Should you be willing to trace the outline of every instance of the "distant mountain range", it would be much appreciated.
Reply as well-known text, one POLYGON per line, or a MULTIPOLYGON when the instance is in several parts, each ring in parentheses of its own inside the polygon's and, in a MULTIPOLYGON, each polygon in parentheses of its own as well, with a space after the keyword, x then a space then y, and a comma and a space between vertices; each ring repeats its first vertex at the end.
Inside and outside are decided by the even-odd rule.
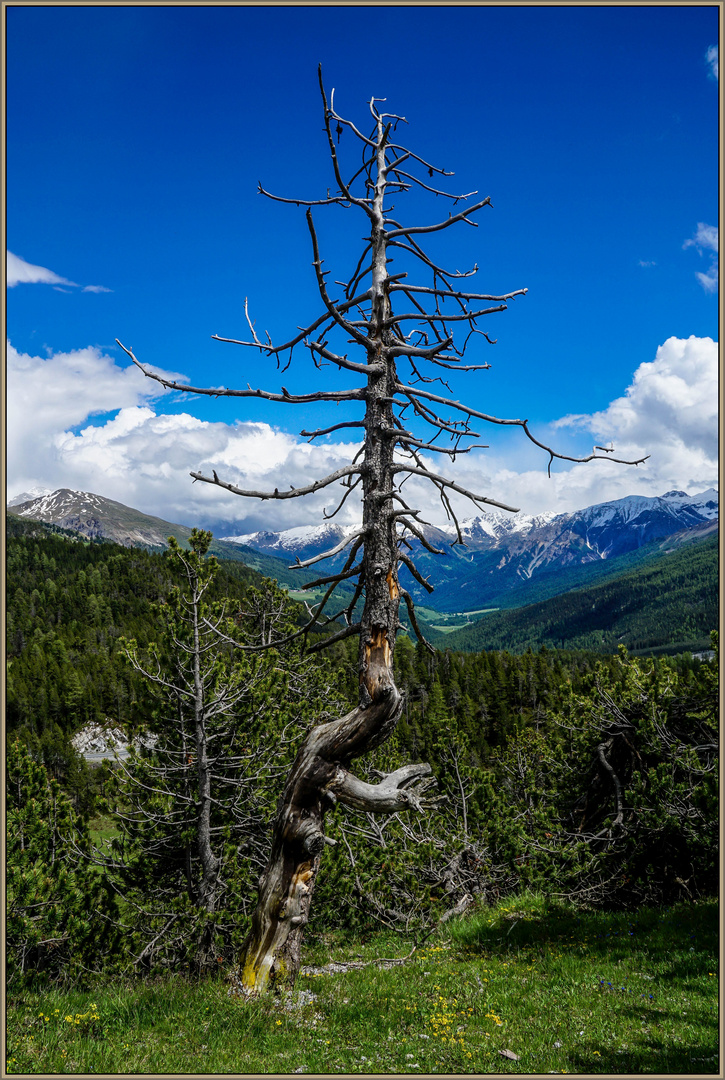
MULTIPOLYGON (((463 522, 461 528, 465 546, 455 544, 455 530, 428 527, 423 530, 427 540, 443 553, 433 556, 414 537, 410 540, 418 567, 436 589, 431 596, 401 567, 401 576, 414 599, 442 612, 465 612, 487 607, 516 607, 574 588, 618 575, 643 559, 655 558, 685 543, 712 535, 718 528, 718 493, 713 488, 692 497, 683 491, 671 491, 659 497, 630 496, 572 513, 537 515, 486 513, 463 522)), ((241 544, 271 556, 304 560, 334 547, 357 528, 329 523, 280 531, 224 536, 226 543, 241 544)), ((344 551, 328 565, 340 564, 346 558, 344 551)))
MULTIPOLYGON (((172 536, 183 545, 187 544, 191 528, 152 516, 96 494, 62 488, 50 493, 25 493, 14 498, 8 505, 8 511, 21 518, 35 520, 77 532, 90 539, 110 540, 127 547, 141 546, 156 550, 166 548, 168 537, 172 536)), ((315 576, 308 572, 289 570, 286 562, 239 544, 231 544, 215 539, 209 549, 219 557, 242 562, 267 577, 276 579, 280 584, 293 591, 315 576)))
POLYGON ((529 648, 537 652, 540 648, 585 649, 612 653, 623 643, 631 653, 651 653, 707 652, 710 648, 710 631, 717 629, 719 610, 718 570, 718 538, 714 535, 669 552, 657 560, 642 564, 606 582, 561 593, 546 600, 509 610, 493 611, 456 630, 452 621, 443 627, 452 631, 443 638, 438 634, 430 635, 438 646, 463 651, 503 649, 519 653, 529 648))
MULTIPOLYGON (((414 560, 436 590, 430 595, 401 567, 401 576, 416 601, 437 612, 462 613, 494 608, 517 608, 570 590, 606 581, 688 544, 714 535, 718 526, 718 492, 713 489, 695 495, 673 490, 659 497, 630 496, 570 513, 537 515, 486 513, 461 523, 465 547, 455 543, 455 530, 425 527, 426 539, 442 553, 432 555, 411 537, 414 560)), ((55 492, 16 497, 8 507, 14 514, 75 530, 90 538, 106 538, 127 546, 165 547, 169 534, 186 543, 191 528, 156 518, 96 494, 61 488, 55 492)), ((288 569, 296 559, 304 560, 335 547, 357 527, 327 522, 320 525, 225 536, 214 540, 212 550, 221 557, 242 561, 293 590, 313 578, 309 571, 288 569)), ((344 550, 327 565, 339 565, 346 557, 344 550)))

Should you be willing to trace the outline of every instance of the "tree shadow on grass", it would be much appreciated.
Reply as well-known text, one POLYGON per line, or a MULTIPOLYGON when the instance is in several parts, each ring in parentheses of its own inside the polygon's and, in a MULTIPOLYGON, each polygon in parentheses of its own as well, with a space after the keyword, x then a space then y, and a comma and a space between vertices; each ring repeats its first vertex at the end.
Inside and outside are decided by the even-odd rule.
POLYGON ((500 955, 530 949, 551 949, 576 946, 585 947, 588 954, 616 962, 641 951, 658 959, 666 958, 671 961, 666 977, 679 979, 702 974, 703 962, 714 963, 718 953, 719 918, 717 901, 713 899, 690 904, 679 904, 671 908, 649 908, 634 912, 578 911, 550 901, 543 914, 511 911, 496 927, 477 920, 456 934, 457 942, 468 950, 486 952, 500 955))
POLYGON ((708 1046, 698 1045, 680 1049, 657 1039, 649 1039, 646 1045, 633 1050, 603 1051, 596 1056, 586 1052, 569 1053, 568 1060, 573 1069, 586 1075, 597 1074, 611 1075, 628 1074, 653 1074, 660 1076, 675 1074, 688 1076, 707 1075, 719 1075, 717 1041, 708 1046))

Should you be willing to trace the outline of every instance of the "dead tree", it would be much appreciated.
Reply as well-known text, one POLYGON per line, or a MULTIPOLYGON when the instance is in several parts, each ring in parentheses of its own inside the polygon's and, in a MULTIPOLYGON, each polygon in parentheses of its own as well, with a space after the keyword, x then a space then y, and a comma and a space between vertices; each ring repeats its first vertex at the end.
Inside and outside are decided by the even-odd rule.
MULTIPOLYGON (((425 589, 433 590, 412 561, 412 540, 432 551, 419 512, 401 493, 408 477, 422 477, 435 487, 462 543, 450 494, 466 496, 479 510, 491 506, 515 512, 516 508, 465 488, 428 465, 427 455, 467 453, 475 444, 477 422, 520 427, 528 438, 554 458, 583 462, 597 457, 618 461, 608 453, 575 458, 557 453, 534 438, 526 420, 495 418, 451 398, 444 376, 447 371, 478 371, 491 366, 484 362, 465 362, 468 345, 494 342, 478 323, 506 309, 509 301, 526 293, 526 288, 496 296, 468 290, 464 284, 478 269, 455 273, 438 265, 421 246, 422 239, 461 223, 476 227, 473 216, 491 204, 490 198, 475 199, 476 193, 452 194, 440 189, 438 179, 453 176, 400 144, 396 130, 406 119, 378 109, 380 99, 370 99, 371 129, 368 135, 335 111, 333 93, 328 101, 319 71, 326 137, 337 188, 322 199, 283 198, 259 188, 260 193, 279 202, 305 207, 321 309, 321 314, 282 345, 259 338, 245 304, 250 339, 214 338, 249 348, 279 361, 301 346, 308 350, 316 366, 330 364, 360 376, 358 388, 293 394, 286 390, 199 388, 167 380, 143 367, 131 350, 118 343, 145 374, 171 389, 215 396, 262 399, 285 404, 352 401, 361 403, 363 418, 300 434, 311 440, 343 428, 360 429, 362 446, 350 464, 295 490, 246 491, 216 476, 193 472, 192 477, 250 499, 297 499, 334 484, 344 489, 334 515, 356 489, 362 488, 362 524, 327 556, 349 549, 343 568, 304 587, 328 586, 301 633, 332 626, 334 631, 311 648, 318 649, 352 635, 359 635, 359 704, 343 718, 314 728, 301 747, 286 784, 275 823, 271 857, 259 886, 259 900, 241 964, 243 986, 257 993, 274 984, 292 984, 299 966, 301 939, 326 838, 323 827, 326 808, 338 802, 373 813, 423 810, 432 781, 430 765, 417 763, 395 771, 376 785, 363 782, 350 773, 350 762, 381 744, 394 731, 402 701, 392 673, 401 598, 405 602, 413 630, 420 636, 412 599, 398 579, 400 563, 425 589), (327 284, 311 207, 342 206, 367 220, 368 235, 352 274, 333 291, 327 284), (389 199, 415 187, 452 202, 453 210, 442 220, 430 225, 406 225, 393 217, 389 199), (343 134, 358 145, 363 158, 345 180, 338 147, 343 134), (330 610, 330 600, 341 583, 353 584, 339 610, 330 610), (335 341, 356 345, 360 359, 351 359, 335 341), (412 269, 390 273, 393 256, 412 269), (410 431, 411 420, 428 424, 422 435, 410 431), (423 268, 425 283, 408 276, 423 268), (398 365, 408 367, 408 379, 398 373, 398 365)), ((319 556, 297 564, 303 568, 323 558, 319 556)))

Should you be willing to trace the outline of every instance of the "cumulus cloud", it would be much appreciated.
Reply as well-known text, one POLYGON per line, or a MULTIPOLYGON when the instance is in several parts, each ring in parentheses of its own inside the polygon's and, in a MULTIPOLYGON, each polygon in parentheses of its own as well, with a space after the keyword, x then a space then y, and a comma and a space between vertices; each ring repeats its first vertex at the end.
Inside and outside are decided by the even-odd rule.
POLYGON ((30 488, 67 486, 59 443, 69 430, 87 421, 92 416, 138 405, 161 397, 165 392, 159 385, 146 379, 135 366, 120 368, 112 358, 93 347, 53 355, 46 358, 20 353, 8 342, 7 355, 7 440, 9 493, 30 488))
MULTIPOLYGON (((50 284, 59 292, 69 292, 72 290, 60 286, 78 287, 76 283, 58 275, 50 269, 37 265, 31 264, 8 250, 6 257, 6 279, 7 287, 11 288, 21 284, 50 284)), ((91 293, 108 293, 113 291, 101 285, 90 285, 82 287, 81 291, 91 293)))
POLYGON ((707 50, 705 58, 709 68, 709 75, 717 81, 719 77, 719 50, 717 45, 712 45, 707 50))
MULTIPOLYGON (((94 347, 44 358, 22 354, 8 344, 8 496, 34 488, 70 488, 93 491, 169 520, 192 523, 224 519, 231 521, 252 514, 252 528, 259 528, 267 519, 258 502, 242 504, 240 498, 203 483, 192 484, 189 472, 217 470, 224 479, 246 489, 265 490, 298 486, 333 471, 354 456, 357 446, 330 443, 317 447, 264 423, 210 423, 185 413, 170 415, 151 406, 168 393, 132 365, 123 367, 94 347), (111 413, 110 418, 92 424, 91 417, 111 413)), ((332 504, 337 491, 327 489, 303 509, 305 520, 320 518, 323 506, 332 504)), ((299 523, 299 504, 293 500, 275 506, 276 519, 290 525, 299 523)), ((183 383, 187 378, 172 372, 158 372, 183 383)))
POLYGON ((717 292, 719 281, 718 267, 719 233, 718 227, 699 222, 694 236, 683 243, 683 250, 694 246, 701 256, 706 252, 715 253, 710 255, 710 265, 706 272, 696 272, 696 277, 706 292, 717 292))
POLYGON ((717 226, 713 226, 700 222, 697 226, 695 236, 685 241, 683 245, 685 249, 691 246, 695 246, 701 253, 704 250, 710 250, 717 253, 719 248, 719 231, 717 226))
MULTIPOLYGON (((356 454, 358 443, 308 443, 265 422, 209 422, 185 413, 164 413, 163 391, 133 367, 121 367, 94 348, 44 359, 24 356, 9 349, 8 495, 36 488, 68 487, 95 492, 165 519, 190 525, 226 522, 230 533, 320 523, 323 509, 332 510, 343 491, 337 483, 307 498, 275 502, 243 499, 207 483, 191 483, 190 471, 217 472, 222 479, 246 490, 268 491, 302 486, 347 464, 356 454), (107 414, 94 424, 90 417, 107 414)), ((671 339, 659 346, 654 359, 641 364, 623 394, 598 413, 560 418, 539 434, 561 451, 583 457, 595 443, 605 446, 612 442, 618 458, 635 459, 650 454, 648 461, 634 469, 605 460, 579 465, 558 462, 548 479, 546 453, 521 454, 530 445, 519 432, 518 450, 475 451, 452 465, 437 455, 426 462, 434 472, 443 472, 471 490, 529 513, 570 511, 630 494, 658 495, 677 487, 694 493, 717 485, 717 344, 708 338, 671 339)), ((441 525, 447 520, 436 490, 413 476, 405 487, 408 504, 420 509, 424 519, 441 525)), ((337 519, 346 524, 360 519, 359 500, 351 496, 337 519)), ((458 495, 453 502, 462 518, 479 512, 458 495)))
POLYGON ((77 284, 64 278, 44 267, 31 264, 9 251, 6 257, 6 271, 7 287, 13 287, 22 283, 34 284, 38 283, 58 285, 73 285, 77 284))
POLYGON ((648 454, 648 460, 635 468, 627 468, 602 461, 575 466, 557 478, 565 501, 570 504, 572 492, 576 492, 575 501, 590 491, 592 503, 634 494, 656 495, 673 488, 688 490, 692 493, 718 485, 718 345, 711 339, 692 336, 687 339, 669 338, 657 350, 654 360, 640 365, 624 395, 611 402, 605 409, 591 415, 565 417, 555 423, 554 428, 588 431, 599 445, 613 444, 618 458, 635 459, 648 454), (598 497, 603 490, 607 498, 598 497))

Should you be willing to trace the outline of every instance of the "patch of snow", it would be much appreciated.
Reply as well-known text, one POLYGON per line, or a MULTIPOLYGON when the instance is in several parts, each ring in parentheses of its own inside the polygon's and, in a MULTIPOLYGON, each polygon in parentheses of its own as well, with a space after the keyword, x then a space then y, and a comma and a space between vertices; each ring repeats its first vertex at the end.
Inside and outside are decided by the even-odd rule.
POLYGON ((279 532, 260 531, 252 533, 220 537, 221 540, 253 547, 261 546, 281 550, 293 550, 330 539, 342 540, 360 528, 360 524, 340 525, 333 523, 324 523, 319 525, 296 526, 279 532))
POLYGON ((44 488, 34 488, 27 492, 23 492, 15 496, 7 502, 7 506, 10 507, 21 505, 23 503, 32 501, 52 493, 50 489, 44 488))

